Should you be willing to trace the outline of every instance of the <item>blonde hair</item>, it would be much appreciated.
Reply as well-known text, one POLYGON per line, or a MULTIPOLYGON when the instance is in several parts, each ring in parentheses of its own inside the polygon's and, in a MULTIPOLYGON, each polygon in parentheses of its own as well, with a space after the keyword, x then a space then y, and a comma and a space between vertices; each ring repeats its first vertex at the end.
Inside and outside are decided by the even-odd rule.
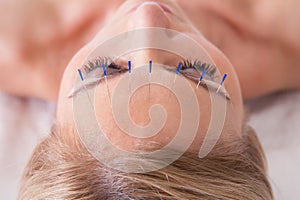
MULTIPOLYGON (((59 130, 55 130, 43 141, 37 146, 25 170, 18 199, 23 200, 53 199, 72 200, 80 199, 83 200, 94 200, 151 199, 177 199, 181 200, 186 199, 191 199, 256 200, 268 200, 273 199, 272 191, 266 173, 265 158, 260 144, 254 131, 247 126, 244 131, 243 137, 229 144, 225 143, 219 143, 208 156, 202 159, 198 158, 197 154, 187 152, 176 161, 170 165, 160 170, 142 174, 138 173, 125 173, 111 169, 102 164, 91 155, 80 142, 77 136, 71 137, 66 137, 66 132, 59 130)), ((120 163, 125 165, 129 163, 120 163)))

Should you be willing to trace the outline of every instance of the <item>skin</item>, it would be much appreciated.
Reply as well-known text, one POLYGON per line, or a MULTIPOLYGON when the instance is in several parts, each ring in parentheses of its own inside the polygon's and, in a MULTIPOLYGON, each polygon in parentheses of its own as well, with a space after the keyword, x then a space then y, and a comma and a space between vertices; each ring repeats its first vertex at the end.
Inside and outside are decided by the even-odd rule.
MULTIPOLYGON (((208 1, 200 0, 183 1, 177 0, 177 5, 171 2, 159 1, 166 3, 182 20, 174 19, 155 7, 136 12, 137 17, 129 16, 123 17, 126 8, 137 2, 133 0, 128 1, 119 9, 123 1, 118 0, 110 1, 67 1, 63 3, 56 1, 50 2, 44 1, 34 4, 16 5, 12 2, 1 6, 9 21, 2 17, 1 30, 1 41, 9 44, 7 49, 1 49, 1 63, 0 86, 2 90, 16 95, 37 97, 58 102, 58 108, 57 117, 60 124, 73 127, 72 107, 71 100, 66 97, 74 83, 77 66, 90 52, 96 44, 116 34, 136 27, 151 26, 165 27, 169 25, 173 29, 183 32, 193 38, 207 50, 219 68, 222 73, 228 73, 230 78, 226 81, 225 86, 232 98, 232 106, 227 114, 227 118, 235 122, 232 126, 226 121, 225 130, 232 129, 237 133, 241 133, 243 114, 242 98, 247 99, 255 97, 279 90, 299 88, 300 84, 296 76, 300 72, 299 63, 299 39, 295 36, 299 27, 295 16, 290 16, 288 8, 297 9, 296 1, 290 1, 284 12, 276 12, 283 7, 279 0, 274 4, 270 1, 245 1, 229 0, 220 2, 216 0, 208 1), (229 62, 226 58, 214 45, 226 54, 234 67, 229 62), (75 8, 77 14, 72 14, 70 7, 75 8), (272 3, 272 10, 266 10, 272 3), (9 12, 13 7, 15 12, 9 12), (18 17, 15 13, 22 13, 18 17), (269 27, 276 23, 276 27, 269 27), (83 49, 77 51, 84 45, 83 49)), ((155 62, 168 62, 158 55, 162 52, 146 51, 136 56, 133 62, 140 63, 139 59, 147 60, 151 59, 155 62)), ((203 121, 193 148, 196 150, 207 127, 207 122, 203 121)), ((201 89, 197 93, 200 104, 207 101, 207 92, 201 89)), ((171 127, 162 133, 163 137, 154 139, 164 142, 173 135, 167 135, 171 127)), ((119 146, 122 140, 121 132, 113 131, 117 138, 112 138, 119 146)), ((140 123, 148 123, 147 115, 145 114, 140 123)), ((204 107, 200 108, 199 112, 209 116, 204 107)), ((116 80, 110 80, 110 86, 113 91, 116 80)), ((105 114, 109 123, 111 116, 108 110, 105 114)), ((132 140, 126 138, 125 144, 131 144, 132 140)), ((170 108, 170 111, 174 110, 173 116, 177 116, 176 109, 170 108)), ((158 88, 154 92, 161 93, 162 88, 158 88)), ((136 102, 140 101, 137 93, 136 102)), ((98 113, 100 119, 105 117, 98 113)), ((143 111, 149 109, 140 107, 143 111)), ((141 117, 132 116, 137 119, 141 117)))
MULTIPOLYGON (((195 10, 190 16, 192 20, 203 33, 205 37, 220 49, 230 60, 233 64, 240 80, 244 100, 245 99, 251 99, 277 91, 283 90, 300 89, 300 81, 297 77, 300 71, 300 61, 299 57, 300 53, 300 41, 299 37, 300 25, 298 21, 300 8, 300 2, 296 0, 280 1, 282 0, 266 0, 262 1, 248 0, 229 0, 221 1, 215 0, 209 1, 199 0, 201 1, 194 0, 193 2, 198 5, 199 12, 195 10)), ((187 11, 192 4, 186 5, 187 11)))
MULTIPOLYGON (((116 10, 123 1, 117 0, 108 1, 102 0, 76 1, 53 1, 41 0, 33 4, 26 1, 19 2, 15 1, 1 2, 0 10, 3 16, 0 20, 0 40, 1 44, 0 53, 0 89, 13 95, 42 98, 56 102, 58 95, 62 76, 69 61, 78 50, 92 39, 112 16, 116 10)), ((222 1, 216 0, 207 1, 203 0, 192 0, 188 1, 176 0, 195 26, 201 30, 205 37, 220 49, 229 59, 233 65, 238 75, 242 90, 243 98, 248 99, 253 98, 280 90, 300 88, 300 80, 296 77, 300 73, 299 62, 300 42, 298 35, 300 28, 298 21, 299 15, 299 1, 295 0, 284 1, 276 0, 255 1, 251 0, 226 0, 222 1)))
MULTIPOLYGON (((63 126, 75 128, 73 116, 72 99, 68 98, 68 94, 74 85, 78 76, 77 69, 88 55, 102 42, 114 35, 138 28, 147 27, 156 27, 167 28, 181 32, 195 40, 198 44, 202 45, 215 62, 221 74, 227 73, 230 77, 226 81, 225 86, 232 100, 227 103, 228 110, 223 131, 228 132, 229 128, 235 134, 224 134, 223 139, 229 141, 236 137, 241 137, 244 115, 242 98, 239 83, 234 69, 223 54, 203 37, 203 36, 193 25, 180 7, 176 3, 168 1, 158 1, 168 7, 174 14, 167 13, 157 4, 142 4, 134 11, 127 14, 127 11, 139 3, 145 2, 140 0, 126 1, 114 14, 111 19, 101 30, 92 41, 77 53, 67 67, 64 74, 59 96, 57 112, 57 120, 63 126), (230 123, 233 119, 236 123, 230 123)), ((171 96, 168 100, 168 91, 162 87, 155 85, 151 87, 150 105, 157 103, 164 105, 168 118, 164 127, 156 136, 143 140, 130 137, 123 133, 115 123, 110 107, 108 95, 105 93, 106 87, 104 83, 100 83, 96 89, 95 99, 97 99, 95 106, 95 110, 98 121, 106 133, 111 142, 123 149, 134 150, 137 144, 145 142, 154 141, 164 145, 168 143, 175 135, 180 121, 180 108, 175 96, 171 96)), ((210 112, 211 108, 209 92, 201 87, 195 91, 199 104, 199 112, 204 118, 200 121, 196 137, 190 148, 191 151, 198 151, 201 143, 210 123, 210 112)), ((125 55, 125 59, 130 59, 135 66, 142 64, 147 60, 151 60, 155 63, 161 63, 172 66, 176 69, 176 65, 180 60, 180 58, 172 54, 156 50, 142 50, 125 55)), ((134 122, 140 125, 147 125, 150 120, 148 115, 149 105, 145 103, 145 95, 148 91, 148 87, 142 87, 133 95, 130 106, 131 116, 134 122)), ((108 79, 109 89, 113 93, 120 76, 108 79)), ((195 82, 189 81, 192 87, 196 87, 195 82)))

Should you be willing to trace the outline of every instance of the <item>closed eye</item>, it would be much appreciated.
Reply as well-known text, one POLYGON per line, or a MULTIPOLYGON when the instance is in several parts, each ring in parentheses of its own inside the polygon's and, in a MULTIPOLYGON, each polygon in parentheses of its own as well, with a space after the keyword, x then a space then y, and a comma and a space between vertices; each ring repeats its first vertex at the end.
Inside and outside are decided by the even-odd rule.
MULTIPOLYGON (((77 82, 67 97, 72 98, 77 94, 85 89, 89 89, 94 87, 100 82, 104 79, 104 74, 102 68, 103 63, 107 70, 107 78, 116 77, 127 72, 128 72, 128 68, 123 65, 119 65, 112 61, 112 59, 99 57, 94 62, 89 62, 81 68, 85 72, 85 76, 84 81, 77 82)), ((191 65, 191 62, 186 62, 181 69, 180 73, 185 77, 189 79, 198 84, 199 78, 199 73, 202 70, 208 70, 208 67, 212 67, 212 65, 202 64, 202 68, 199 68, 199 61, 197 66, 191 65)), ((219 84, 214 81, 210 80, 206 77, 201 83, 200 81, 200 86, 209 91, 208 86, 215 91, 217 91, 219 84)), ((230 96, 223 86, 218 94, 222 95, 228 100, 230 100, 230 96)), ((176 73, 176 68, 173 66, 165 66, 165 70, 176 73)), ((215 68, 210 68, 214 71, 211 74, 211 79, 213 78, 215 72, 215 68)))

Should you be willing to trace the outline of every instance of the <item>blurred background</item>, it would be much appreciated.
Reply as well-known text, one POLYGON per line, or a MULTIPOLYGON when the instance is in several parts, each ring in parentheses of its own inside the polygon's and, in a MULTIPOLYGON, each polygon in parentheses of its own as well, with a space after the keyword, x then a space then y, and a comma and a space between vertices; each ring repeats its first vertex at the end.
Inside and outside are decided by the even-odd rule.
MULTIPOLYGON (((24 168, 36 144, 44 138, 50 131, 51 126, 55 121, 55 93, 58 89, 64 68, 72 57, 86 42, 90 40, 102 24, 100 19, 103 12, 93 13, 88 11, 103 6, 103 0, 89 0, 90 6, 83 9, 81 5, 85 1, 79 0, 50 1, 44 0, 0 0, 0 9, 1 13, 0 22, 0 200, 12 200, 16 199, 20 179, 24 168), (76 33, 77 43, 73 42, 74 33, 76 33), (50 101, 39 100, 44 97, 50 101), (89 19, 90 23, 85 23, 85 19, 89 19), (38 75, 39 81, 32 75, 38 75), (58 5, 60 12, 56 12, 58 5), (62 40, 64 45, 59 45, 62 40), (45 90, 48 94, 42 94, 45 90), (21 96, 32 96, 26 98, 21 96), (61 13, 68 13, 67 16, 61 13)), ((267 158, 269 169, 269 174, 275 195, 275 200, 300 200, 300 194, 300 136, 300 91, 283 91, 246 102, 251 112, 250 125, 256 130, 264 148, 267 158)))

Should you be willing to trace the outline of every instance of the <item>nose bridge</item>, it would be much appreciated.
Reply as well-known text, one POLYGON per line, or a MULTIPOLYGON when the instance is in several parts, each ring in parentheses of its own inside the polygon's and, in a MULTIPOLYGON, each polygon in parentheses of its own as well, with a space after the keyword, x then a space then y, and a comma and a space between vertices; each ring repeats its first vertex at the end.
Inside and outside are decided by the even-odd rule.
POLYGON ((176 55, 171 52, 164 51, 156 49, 142 49, 144 50, 140 50, 133 52, 132 52, 127 56, 126 56, 128 59, 132 61, 133 68, 134 68, 146 65, 149 67, 149 72, 150 70, 150 60, 154 62, 152 62, 153 66, 153 71, 154 71, 157 63, 170 66, 177 66, 177 65, 181 58, 177 55, 176 55))
MULTIPOLYGON (((147 27, 147 28, 151 27, 168 28, 170 23, 168 18, 165 12, 158 3, 152 2, 144 2, 139 5, 129 18, 128 24, 130 29, 137 29, 147 27)), ((134 53, 132 59, 137 67, 138 66, 147 63, 151 60, 155 61, 154 62, 158 61, 163 62, 159 52, 148 49, 144 49, 143 51, 139 51, 134 53)), ((157 43, 160 39, 158 35, 154 34, 150 31, 146 32, 148 33, 136 35, 135 39, 146 46, 152 46, 153 43, 157 43)), ((131 42, 136 42, 135 40, 131 42)))
POLYGON ((160 6, 160 5, 154 2, 145 2, 141 4, 140 4, 136 10, 134 12, 129 19, 129 25, 131 29, 145 27, 154 27, 169 28, 169 20, 164 11, 160 6))
POLYGON ((150 49, 143 49, 145 50, 135 52, 130 55, 132 56, 130 56, 133 63, 134 67, 138 67, 147 64, 149 65, 149 61, 151 60, 155 62, 159 62, 158 56, 159 58, 159 53, 150 49))

